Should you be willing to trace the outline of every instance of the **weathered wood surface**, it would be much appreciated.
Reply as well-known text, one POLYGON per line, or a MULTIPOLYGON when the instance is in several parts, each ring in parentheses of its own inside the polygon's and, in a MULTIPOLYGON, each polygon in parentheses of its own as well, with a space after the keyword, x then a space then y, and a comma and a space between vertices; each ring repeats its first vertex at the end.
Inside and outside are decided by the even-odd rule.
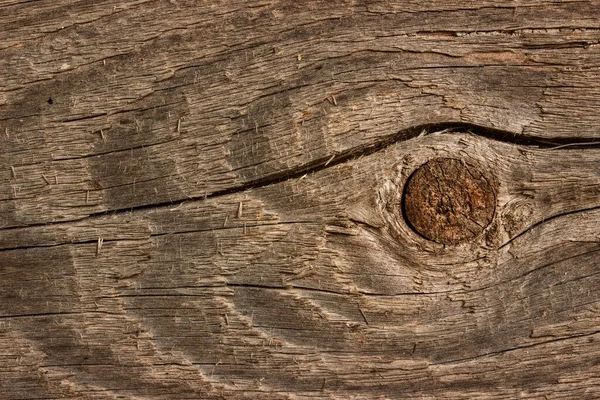
POLYGON ((594 1, 336 2, 20 1, 0 1, 0 399, 113 398, 207 399, 490 398, 600 398, 600 3, 594 1), (406 220, 401 200, 409 176, 422 165, 435 158, 452 159, 481 172, 494 191, 495 210, 490 224, 474 237, 444 245, 417 234, 406 220))

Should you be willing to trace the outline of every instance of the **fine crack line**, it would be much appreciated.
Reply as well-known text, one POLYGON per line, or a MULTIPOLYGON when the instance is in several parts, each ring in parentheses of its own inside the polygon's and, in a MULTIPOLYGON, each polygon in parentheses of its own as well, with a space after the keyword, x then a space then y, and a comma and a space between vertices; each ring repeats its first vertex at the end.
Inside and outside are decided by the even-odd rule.
POLYGON ((600 210, 600 205, 592 207, 581 209, 571 211, 554 215, 550 217, 543 219, 531 225, 521 232, 515 236, 511 238, 505 243, 498 248, 498 250, 502 250, 511 244, 516 240, 528 233, 534 229, 546 223, 559 218, 575 214, 583 213, 598 210, 600 210))
POLYGON ((573 339, 577 339, 586 337, 590 337, 599 334, 600 330, 589 333, 568 336, 526 345, 518 346, 513 347, 496 351, 486 353, 464 358, 438 362, 431 363, 431 365, 445 365, 462 363, 479 359, 484 357, 502 355, 507 353, 526 349, 530 349, 538 346, 542 346, 548 344, 557 343, 573 339))

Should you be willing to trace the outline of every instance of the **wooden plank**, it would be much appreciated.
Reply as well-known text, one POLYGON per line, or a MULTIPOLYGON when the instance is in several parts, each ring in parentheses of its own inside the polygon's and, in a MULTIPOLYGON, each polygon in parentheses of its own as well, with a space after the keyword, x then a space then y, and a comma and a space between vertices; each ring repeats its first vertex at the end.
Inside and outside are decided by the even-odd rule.
POLYGON ((146 398, 177 399, 516 398, 563 399, 600 397, 600 270, 599 30, 598 1, 399 1, 331 2, 316 0, 295 2, 259 1, 0 1, 0 391, 0 399, 93 399, 146 398), (414 198, 405 196, 410 178, 432 160, 443 166, 425 175, 414 198), (484 219, 473 215, 481 207, 492 207, 484 219), (453 235, 438 235, 444 223, 453 235), (414 222, 427 207, 427 218, 414 222))

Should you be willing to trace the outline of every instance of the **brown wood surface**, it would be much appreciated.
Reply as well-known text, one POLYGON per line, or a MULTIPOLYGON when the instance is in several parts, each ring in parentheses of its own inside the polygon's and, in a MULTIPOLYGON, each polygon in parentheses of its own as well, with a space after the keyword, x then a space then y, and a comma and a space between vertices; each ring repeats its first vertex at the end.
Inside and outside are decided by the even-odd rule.
POLYGON ((0 399, 402 399, 596 399, 600 393, 600 1, 344 1, 34 1, 0 0, 0 399), (406 212, 406 184, 415 171, 435 158, 470 175, 494 194, 473 197, 440 170, 429 175, 437 188, 418 191, 432 205, 419 220, 418 207, 406 212), (437 223, 477 224, 468 234, 426 238, 435 189, 440 197, 464 199, 454 217, 441 216, 437 223), (478 197, 493 203, 494 212, 478 219, 466 216, 478 197))

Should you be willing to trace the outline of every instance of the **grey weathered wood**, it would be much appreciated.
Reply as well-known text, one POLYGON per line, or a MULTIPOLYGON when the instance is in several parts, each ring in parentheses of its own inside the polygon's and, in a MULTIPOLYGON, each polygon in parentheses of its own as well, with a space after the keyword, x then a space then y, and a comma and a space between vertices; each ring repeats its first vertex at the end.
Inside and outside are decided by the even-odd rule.
POLYGON ((600 183, 598 45, 598 2, 409 2, 186 2, 178 0, 149 2, 1 2, 0 9, 0 398, 56 398, 275 399, 286 398, 600 398, 600 228, 600 183), (434 157, 457 158, 481 170, 496 189, 496 213, 482 235, 459 245, 444 246, 417 235, 402 217, 401 198, 406 180, 416 168, 434 157))

